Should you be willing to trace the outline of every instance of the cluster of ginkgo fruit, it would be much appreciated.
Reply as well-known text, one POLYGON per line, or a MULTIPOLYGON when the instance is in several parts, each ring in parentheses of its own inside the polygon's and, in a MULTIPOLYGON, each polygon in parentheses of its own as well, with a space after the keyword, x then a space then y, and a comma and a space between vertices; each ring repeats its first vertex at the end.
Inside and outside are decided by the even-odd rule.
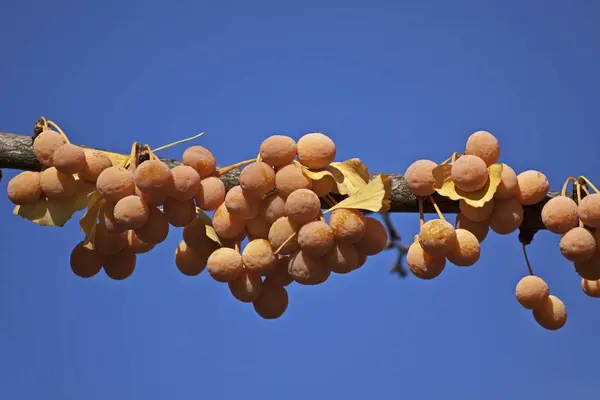
MULTIPOLYGON (((433 279, 441 274, 448 261, 457 266, 464 267, 474 265, 480 258, 481 244, 487 236, 490 228, 497 234, 507 235, 519 229, 523 221, 524 207, 536 204, 544 200, 549 192, 548 178, 538 170, 527 170, 517 175, 511 167, 504 163, 500 163, 500 146, 496 137, 485 131, 477 131, 468 137, 464 153, 454 153, 450 158, 439 165, 432 160, 417 160, 406 170, 405 177, 407 186, 418 199, 421 210, 421 228, 407 254, 407 263, 412 274, 421 279, 433 279), (459 201, 460 211, 457 215, 455 226, 446 221, 432 196, 436 192, 440 195, 459 201), (427 198, 432 202, 440 218, 424 222, 423 203, 427 198)), ((531 310, 536 321, 544 328, 554 330, 561 328, 566 322, 566 310, 564 304, 555 296, 550 295, 546 283, 530 271, 530 275, 520 280, 515 291, 518 302, 524 307, 531 310)), ((577 246, 571 241, 570 247, 577 246)))

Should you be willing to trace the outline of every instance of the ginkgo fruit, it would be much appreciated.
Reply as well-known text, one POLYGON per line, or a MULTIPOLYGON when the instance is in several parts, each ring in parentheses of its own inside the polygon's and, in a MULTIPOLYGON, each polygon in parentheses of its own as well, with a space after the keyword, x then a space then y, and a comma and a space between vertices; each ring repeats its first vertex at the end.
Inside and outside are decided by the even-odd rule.
POLYGON ((414 161, 407 169, 404 176, 408 187, 415 196, 427 196, 432 195, 435 191, 434 185, 435 181, 433 174, 433 169, 439 165, 433 161, 425 159, 414 161))
POLYGON ((146 223, 142 227, 135 229, 135 233, 144 242, 155 245, 161 243, 167 238, 169 230, 169 222, 167 218, 163 213, 163 212, 155 207, 150 207, 148 219, 146 223))
POLYGON ((260 156, 265 163, 276 168, 291 163, 297 155, 297 146, 295 141, 291 137, 282 135, 272 135, 263 141, 260 146, 260 156))
POLYGON ((548 330, 557 330, 561 328, 565 325, 567 318, 567 312, 564 303, 557 297, 553 295, 549 295, 543 305, 532 311, 535 320, 537 321, 539 325, 548 330))
POLYGON ((102 221, 96 227, 94 235, 94 248, 99 254, 108 255, 116 254, 128 245, 126 232, 112 233, 107 232, 103 227, 102 221))
POLYGON ((471 155, 477 156, 485 162, 486 166, 490 166, 498 161, 500 157, 500 148, 499 143, 496 137, 487 131, 477 131, 469 136, 467 140, 465 153, 471 155))
POLYGON ((563 234, 576 227, 579 221, 578 212, 578 207, 576 202, 570 198, 565 196, 559 196, 553 198, 546 203, 542 209, 541 214, 542 221, 545 227, 551 232, 558 234, 563 234))
POLYGON ((180 241, 175 252, 175 263, 178 270, 183 274, 189 276, 197 276, 207 267, 208 259, 212 252, 212 249, 208 248, 194 248, 188 245, 185 241, 180 241))
POLYGON ((358 267, 355 269, 357 269, 363 266, 366 262, 368 258, 368 256, 359 250, 357 248, 358 252, 358 267))
POLYGON ((204 146, 189 146, 184 152, 182 156, 182 161, 184 165, 192 167, 199 174, 202 179, 206 178, 214 174, 216 170, 216 160, 213 154, 207 149, 204 146))
POLYGON ((114 214, 114 210, 115 204, 107 202, 103 202, 98 213, 98 217, 103 229, 107 232, 112 234, 121 233, 127 229, 118 222, 115 218, 114 214))
POLYGON ((148 160, 139 164, 135 170, 134 175, 135 183, 142 192, 163 192, 169 194, 173 189, 174 179, 171 170, 167 164, 159 160, 148 160))
POLYGON ((540 202, 545 198, 549 190, 549 182, 546 176, 541 172, 534 170, 528 170, 517 175, 517 180, 518 184, 517 186, 516 197, 522 205, 532 205, 540 202))
POLYGON ((114 203, 127 196, 134 194, 136 184, 133 174, 125 168, 117 165, 105 169, 101 172, 96 181, 96 188, 98 192, 106 201, 114 203))
POLYGON ((140 228, 148 221, 149 215, 149 207, 143 199, 135 195, 131 195, 123 198, 116 203, 113 210, 114 219, 120 227, 127 229, 135 229, 140 228))
POLYGON ((223 182, 218 177, 207 177, 201 181, 200 187, 195 196, 197 206, 204 211, 209 211, 217 209, 224 202, 226 194, 226 190, 223 182))
POLYGON ((491 229, 498 234, 503 235, 507 235, 517 230, 522 225, 524 210, 520 202, 515 198, 511 198, 506 200, 502 200, 496 199, 494 203, 494 207, 489 223, 491 229))
POLYGON ((77 184, 73 176, 74 175, 68 175, 60 172, 54 167, 50 167, 41 172, 40 179, 40 186, 45 196, 50 199, 63 199, 73 197, 77 190, 77 184))
POLYGON ((334 193, 336 190, 336 184, 334 179, 331 176, 327 175, 322 178, 318 180, 313 180, 311 189, 317 196, 322 197, 330 193, 334 193))
POLYGON ((406 261, 410 271, 418 278, 426 280, 432 279, 440 275, 445 268, 446 262, 446 258, 443 256, 438 256, 432 255, 424 251, 418 241, 411 244, 406 255, 406 261))
POLYGON ((114 254, 108 255, 104 257, 103 267, 107 276, 114 280, 123 280, 131 276, 134 271, 136 264, 136 255, 130 248, 123 248, 122 250, 114 254))
POLYGON ((288 273, 296 282, 302 285, 316 285, 325 282, 329 277, 331 273, 323 258, 310 256, 310 255, 301 250, 294 253, 291 257, 288 263, 288 273))
POLYGON ((568 260, 574 262, 584 262, 590 259, 595 254, 597 246, 596 241, 593 234, 585 228, 580 227, 576 227, 571 229, 561 237, 559 244, 560 250, 563 256, 568 260))
POLYGON ((454 184, 457 188, 465 192, 475 192, 483 188, 488 183, 489 175, 486 164, 480 157, 473 155, 463 155, 454 162, 452 163, 451 172, 451 177, 454 184))
POLYGON ((346 243, 335 243, 333 247, 329 251, 323 258, 326 266, 331 271, 340 274, 345 274, 351 272, 359 267, 359 255, 354 245, 346 243))
POLYGON ((249 303, 257 300, 262 292, 263 286, 263 282, 261 276, 246 269, 242 273, 239 277, 229 282, 228 285, 231 293, 236 299, 242 302, 249 303))
POLYGON ((102 255, 93 250, 84 247, 84 243, 80 242, 73 249, 70 256, 70 265, 74 274, 82 278, 89 278, 96 275, 102 268, 104 261, 102 255))
POLYGON ((484 241, 489 231, 489 220, 478 222, 472 221, 465 217, 462 213, 458 213, 456 217, 456 224, 457 228, 468 230, 470 232, 475 236, 480 243, 484 241))
POLYGON ((288 307, 289 299, 287 291, 285 287, 273 285, 263 285, 259 298, 253 302, 253 307, 256 313, 264 319, 276 319, 282 316, 288 307))
POLYGON ((227 239, 232 239, 244 233, 245 227, 244 221, 236 218, 231 215, 224 204, 221 204, 216 210, 213 215, 212 222, 213 228, 220 237, 227 239))
POLYGON ((329 224, 333 231, 335 237, 337 241, 345 243, 356 243, 364 237, 367 227, 365 216, 359 210, 339 208, 332 211, 330 218, 329 224))
POLYGON ((201 186, 201 180, 200 176, 196 170, 189 166, 183 165, 179 165, 171 169, 171 172, 173 179, 172 191, 168 194, 179 201, 185 201, 193 199, 197 194, 201 186))
POLYGON ((336 152, 336 147, 332 139, 321 133, 310 133, 304 135, 298 140, 297 145, 298 160, 305 166, 312 169, 319 169, 325 167, 335 160, 336 152))
POLYGON ((447 256, 448 261, 457 266, 472 266, 480 259, 480 244, 475 235, 467 230, 458 228, 456 230, 456 240, 453 248, 447 256))
POLYGON ((494 196, 496 199, 505 200, 516 196, 518 188, 518 182, 517 175, 513 168, 504 163, 502 165, 501 178, 500 182, 496 189, 494 196))
POLYGON ((324 255, 335 245, 335 237, 331 228, 327 223, 319 220, 307 223, 299 229, 297 239, 299 247, 308 254, 319 257, 324 255))
POLYGON ((197 213, 195 203, 193 199, 183 201, 179 201, 172 197, 167 197, 163 206, 163 212, 170 224, 175 227, 183 227, 192 222, 197 213))
POLYGON ((578 262, 574 262, 575 270, 579 276, 585 279, 590 280, 596 280, 600 279, 600 250, 597 249, 593 256, 585 261, 578 262))
POLYGON ((269 224, 271 224, 281 217, 285 216, 285 199, 276 192, 265 197, 262 201, 260 207, 260 214, 263 219, 269 224))
POLYGON ((364 235, 362 237, 355 245, 358 251, 366 256, 372 256, 378 254, 385 249, 388 243, 388 238, 387 231, 381 222, 374 218, 370 217, 365 217, 365 223, 366 227, 364 235))
POLYGON ((596 193, 584 197, 579 204, 578 209, 578 215, 582 222, 587 226, 594 228, 600 228, 600 194, 596 193))
POLYGON ((275 263, 273 267, 266 277, 264 283, 268 285, 287 286, 291 284, 294 280, 289 274, 288 267, 290 259, 290 256, 280 256, 275 263))
POLYGON ((35 156, 44 167, 53 167, 53 154, 57 148, 66 143, 65 138, 58 132, 51 130, 44 130, 34 139, 33 146, 33 151, 35 156))
POLYGON ((277 171, 275 177, 275 186, 277 190, 277 194, 285 198, 289 196, 293 191, 300 189, 312 189, 312 181, 303 171, 301 167, 293 164, 285 166, 277 171))
POLYGON ((248 195, 256 197, 261 197, 272 191, 275 187, 275 172, 271 166, 263 162, 255 162, 243 168, 239 178, 240 185, 248 195))
POLYGON ((92 150, 94 151, 84 151, 85 161, 84 168, 78 174, 81 178, 89 182, 95 183, 97 180, 101 172, 108 168, 112 166, 110 158, 100 151, 92 150))
POLYGON ((149 206, 156 207, 160 206, 164 204, 168 196, 167 192, 163 190, 152 190, 142 191, 136 186, 134 193, 136 195, 143 199, 149 206))
POLYGON ((581 285, 583 292, 590 297, 596 298, 600 298, 600 280, 587 280, 583 278, 582 277, 581 285))
POLYGON ((83 171, 86 164, 86 159, 84 150, 80 147, 69 143, 66 143, 56 148, 53 154, 53 166, 59 171, 65 174, 73 175, 83 171))
POLYGON ((12 178, 7 185, 7 194, 10 201, 16 205, 24 205, 36 203, 42 195, 42 188, 40 182, 41 175, 39 172, 23 171, 12 178))
POLYGON ((245 228, 248 236, 254 239, 259 238, 268 239, 268 236, 271 225, 266 222, 260 215, 255 218, 245 221, 245 228))
POLYGON ((439 219, 435 219, 428 221, 421 226, 419 234, 419 242, 424 251, 432 255, 439 256, 445 256, 451 253, 455 247, 457 239, 457 235, 453 226, 445 220, 439 219))
POLYGON ((269 241, 265 239, 254 239, 245 246, 242 253, 242 260, 244 265, 249 272, 264 276, 272 269, 277 259, 277 255, 274 253, 269 241))
POLYGON ((487 202, 481 207, 475 207, 468 204, 464 199, 460 199, 459 204, 460 212, 466 217, 472 221, 476 222, 480 222, 488 220, 491 216, 494 206, 494 201, 493 199, 487 202))
POLYGON ((550 293, 549 288, 545 281, 538 276, 528 275, 521 279, 516 286, 515 292, 517 300, 524 308, 532 310, 543 306, 547 300, 550 293))
POLYGON ((258 198, 249 195, 238 185, 236 185, 227 192, 224 203, 231 216, 240 220, 249 220, 255 218, 259 213, 259 209, 261 202, 258 198))
POLYGON ((308 189, 297 189, 288 196, 285 203, 285 212, 287 217, 291 220, 299 224, 304 224, 314 220, 318 217, 321 211, 321 205, 319 197, 315 193, 308 189))
POLYGON ((207 225, 205 221, 201 218, 196 218, 185 226, 182 233, 183 239, 188 246, 199 249, 216 247, 219 244, 209 237, 207 233, 207 225))
POLYGON ((141 254, 146 253, 153 249, 155 246, 154 244, 150 244, 143 241, 138 237, 134 230, 128 230, 127 233, 127 243, 126 247, 130 248, 133 252, 137 254, 141 254))
POLYGON ((242 257, 236 250, 225 247, 221 247, 213 252, 208 258, 207 263, 207 269, 210 275, 217 281, 226 283, 236 279, 242 274, 244 269, 242 257))

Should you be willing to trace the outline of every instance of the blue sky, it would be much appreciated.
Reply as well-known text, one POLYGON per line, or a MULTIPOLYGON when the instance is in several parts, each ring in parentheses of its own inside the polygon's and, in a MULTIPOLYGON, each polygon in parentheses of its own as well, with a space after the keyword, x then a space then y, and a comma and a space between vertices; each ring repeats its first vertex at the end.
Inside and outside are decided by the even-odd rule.
MULTIPOLYGON (((157 2, 22 1, 3 4, 0 44, 1 131, 28 133, 40 115, 57 121, 74 142, 126 153, 134 140, 156 147, 206 130, 206 135, 196 142, 213 150, 221 166, 255 156, 261 141, 269 135, 282 132, 296 138, 307 132, 322 131, 336 141, 339 160, 360 156, 373 172, 402 172, 417 158, 444 159, 454 151, 461 151, 470 132, 485 128, 497 136, 502 146, 502 160, 518 171, 540 169, 557 190, 568 175, 584 175, 599 183, 597 126, 600 59, 598 47, 600 7, 594 1, 447 1, 157 2)), ((140 256, 134 275, 119 283, 101 274, 87 281, 75 277, 69 267, 69 251, 82 238, 76 219, 62 229, 40 227, 11 214, 12 205, 0 195, 2 231, 0 281, 0 393, 2 399, 163 399, 167 398, 354 399, 403 397, 413 399, 531 399, 597 398, 597 364, 593 354, 600 325, 599 300, 586 297, 580 290, 580 279, 558 250, 558 236, 541 231, 528 251, 535 271, 568 306, 568 324, 558 332, 544 331, 514 299, 514 286, 527 271, 516 234, 505 236, 490 235, 483 244, 480 262, 473 268, 458 269, 450 264, 437 280, 399 279, 388 272, 396 254, 387 253, 371 258, 361 270, 346 276, 335 276, 318 287, 289 286, 290 304, 285 316, 275 321, 263 321, 206 273, 192 279, 177 272, 173 254, 182 232, 173 228, 168 239, 149 254, 140 256)), ((418 230, 418 215, 393 216, 406 242, 418 230)), ((165 157, 180 158, 185 145, 163 151, 165 157)), ((2 191, 16 171, 3 170, 2 191)))

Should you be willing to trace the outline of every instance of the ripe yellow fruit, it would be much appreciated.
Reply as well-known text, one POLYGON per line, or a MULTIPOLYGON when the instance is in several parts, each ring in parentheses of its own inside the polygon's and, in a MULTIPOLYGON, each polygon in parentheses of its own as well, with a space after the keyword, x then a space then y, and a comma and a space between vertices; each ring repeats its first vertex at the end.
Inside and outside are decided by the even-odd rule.
POLYGON ((135 188, 135 182, 133 174, 129 170, 117 165, 105 169, 101 172, 96 181, 96 187, 98 192, 106 201, 114 203, 127 196, 134 194, 135 188))
POLYGON ((472 221, 465 217, 462 213, 458 213, 456 217, 457 228, 464 229, 472 233, 477 239, 480 243, 484 241, 489 231, 489 220, 484 221, 480 222, 476 222, 472 221))
POLYGON ((446 258, 443 256, 434 256, 424 251, 419 242, 414 242, 409 248, 406 257, 407 264, 411 272, 418 278, 426 280, 432 279, 440 275, 444 269, 446 264, 446 258))
POLYGON ((269 224, 273 224, 278 218, 285 216, 285 199, 277 193, 272 193, 264 198, 261 203, 260 208, 260 214, 265 221, 269 224))
POLYGON ((226 190, 223 182, 218 177, 209 177, 202 180, 200 187, 195 196, 197 206, 205 211, 209 211, 217 209, 224 202, 226 194, 226 190))
POLYGON ((358 252, 354 245, 345 243, 336 243, 323 258, 326 266, 330 271, 340 274, 346 274, 358 268, 360 260, 358 252))
POLYGON ((207 265, 207 269, 209 273, 216 281, 226 283, 235 280, 243 273, 244 269, 242 257, 238 252, 231 248, 221 247, 213 252, 208 258, 207 265))
POLYGON ((134 229, 141 228, 147 221, 149 217, 149 207, 144 200, 139 197, 134 195, 130 195, 123 198, 116 203, 113 210, 114 219, 120 227, 127 229, 134 229))
POLYGON ((490 218, 494 208, 494 201, 493 199, 484 204, 482 207, 474 207, 470 205, 464 200, 460 198, 459 205, 460 211, 465 217, 474 222, 480 222, 488 220, 490 218))
POLYGON ((252 303, 256 313, 264 319, 276 319, 282 316, 287 309, 289 300, 287 291, 284 287, 271 285, 264 285, 259 298, 252 303))
POLYGON ((36 137, 33 143, 33 153, 43 166, 48 167, 53 167, 53 154, 57 148, 66 143, 65 138, 58 132, 51 130, 44 130, 36 137))
POLYGON ((567 318, 567 312, 564 303, 557 297, 553 295, 549 295, 549 296, 542 306, 532 311, 535 319, 539 325, 548 330, 557 330, 561 328, 565 325, 567 318))
POLYGON ((114 210, 115 204, 107 202, 103 202, 100 208, 99 213, 99 221, 103 229, 108 233, 113 234, 125 232, 126 228, 120 225, 120 224, 115 218, 114 214, 114 210))
POLYGON ((454 162, 452 163, 451 172, 451 178, 457 188, 465 192, 474 192, 480 190, 488 183, 489 175, 486 164, 481 158, 473 155, 463 155, 454 162))
POLYGON ((578 274, 581 277, 588 280, 596 280, 600 279, 600 249, 597 247, 596 251, 593 256, 589 259, 585 261, 581 262, 575 262, 574 264, 575 270, 578 274))
POLYGON ((83 171, 86 164, 86 159, 84 150, 80 147, 69 143, 66 143, 56 148, 53 154, 53 166, 59 171, 65 174, 72 175, 83 171))
POLYGON ((600 280, 587 280, 582 278, 582 280, 581 284, 583 292, 587 295, 594 298, 600 298, 600 280))
POLYGON ((416 196, 427 196, 432 195, 435 191, 434 186, 435 180, 432 173, 433 169, 439 166, 434 161, 424 159, 418 160, 409 166, 404 175, 407 185, 412 193, 416 196))
POLYGON ((253 239, 259 238, 268 239, 268 236, 271 225, 266 222, 260 215, 254 218, 245 222, 246 231, 249 237, 253 239))
POLYGON ((288 256, 280 256, 275 263, 273 268, 267 275, 264 281, 265 285, 287 286, 293 282, 293 278, 289 275, 288 268, 290 257, 288 256))
POLYGON ((434 219, 429 221, 428 221, 421 227, 419 235, 419 243, 425 252, 435 256, 445 256, 451 253, 455 247, 457 239, 456 231, 452 225, 446 221, 439 219, 434 219))
POLYGON ((192 167, 200 176, 203 179, 213 175, 216 170, 216 160, 213 154, 209 150, 202 146, 189 146, 184 152, 182 156, 182 161, 184 165, 192 167))
POLYGON ((291 256, 288 265, 288 273, 296 282, 302 285, 317 285, 326 281, 332 273, 322 258, 310 256, 303 251, 298 251, 291 256))
POLYGON ((491 229, 498 234, 503 235, 509 234, 515 231, 520 227, 523 220, 523 216, 524 212, 523 207, 519 201, 515 198, 511 198, 506 200, 495 200, 494 207, 489 222, 491 229))
POLYGON ((584 228, 576 227, 570 230, 561 237, 559 244, 560 250, 563 256, 568 260, 574 262, 584 262, 590 260, 596 251, 597 245, 594 236, 591 232, 584 228))
POLYGON ((233 217, 229 212, 224 204, 221 204, 216 210, 213 215, 212 221, 213 227, 218 235, 223 238, 228 239, 232 239, 244 233, 245 227, 244 221, 238 219, 233 217))
POLYGON ((197 215, 194 199, 183 201, 179 201, 172 197, 167 197, 163 206, 163 212, 170 224, 175 227, 183 227, 192 222, 197 215))
POLYGON ((54 167, 50 167, 42 172, 40 176, 40 186, 45 196, 50 199, 65 199, 74 196, 77 190, 77 184, 73 176, 74 175, 68 175, 60 172, 54 167))
POLYGON ((325 222, 319 220, 310 222, 302 226, 298 232, 298 236, 297 239, 299 247, 306 253, 317 257, 324 256, 333 246, 335 242, 335 238, 331 227, 325 222))
POLYGON ((81 242, 75 246, 70 255, 70 265, 74 274, 82 278, 89 278, 97 274, 102 268, 104 260, 102 256, 95 251, 88 249, 83 246, 83 242, 81 242))
POLYGON ((189 166, 183 165, 179 165, 171 169, 173 180, 172 190, 170 191, 169 195, 180 201, 184 201, 193 199, 201 188, 201 179, 196 170, 189 166))
POLYGON ((474 234, 464 229, 456 229, 456 239, 455 245, 447 256, 448 261, 457 266, 472 266, 480 259, 480 243, 474 234))
POLYGON ((134 253, 139 254, 146 253, 153 249, 156 245, 147 243, 141 240, 133 230, 129 230, 127 233, 127 243, 126 247, 130 248, 134 253))
POLYGON ((326 175, 322 178, 318 180, 313 180, 311 189, 317 196, 322 197, 330 193, 334 193, 337 189, 335 181, 331 176, 326 175))
POLYGON ((333 231, 336 241, 352 244, 356 243, 364 237, 367 228, 365 216, 359 210, 338 208, 331 213, 329 224, 333 231))
POLYGON ((357 250, 365 256, 370 256, 378 254, 386 248, 388 240, 387 230, 385 228, 379 221, 371 217, 365 217, 365 222, 366 228, 365 233, 359 241, 355 243, 357 250))
POLYGON ((248 195, 256 197, 261 197, 265 195, 275 188, 275 173, 272 167, 263 162, 256 162, 246 166, 242 171, 239 178, 240 185, 248 195))
POLYGON ((163 162, 159 160, 149 160, 143 162, 136 167, 134 174, 135 183, 142 192, 163 192, 167 194, 171 193, 173 189, 174 179, 170 168, 163 162))
POLYGON ((85 164, 83 169, 78 175, 83 179, 89 182, 95 183, 101 172, 108 168, 112 166, 111 160, 103 153, 99 151, 84 151, 85 160, 85 164))
POLYGON ((263 282, 261 276, 245 269, 240 276, 234 280, 229 282, 228 284, 230 291, 235 298, 242 302, 249 303, 255 301, 259 298, 263 288, 263 282))
POLYGON ((600 194, 594 193, 583 198, 579 205, 578 210, 578 215, 582 222, 587 226, 594 228, 600 228, 600 194))
POLYGON ((319 197, 315 193, 308 189, 297 189, 288 196, 285 203, 285 212, 287 217, 299 224, 304 224, 314 220, 318 217, 321 211, 321 205, 319 197))
POLYGON ((272 135, 263 141, 260 146, 260 154, 262 161, 271 166, 276 168, 291 163, 297 155, 297 146, 295 141, 291 137, 282 135, 272 135))
POLYGON ((25 171, 13 177, 9 182, 7 186, 7 194, 10 201, 16 205, 23 205, 32 204, 38 201, 42 194, 42 189, 40 183, 41 174, 39 172, 25 171))
POLYGON ((206 224, 202 218, 196 218, 183 228, 183 239, 187 245, 193 248, 200 249, 207 248, 213 250, 219 245, 207 235, 206 224))
POLYGON ((154 207, 149 207, 149 216, 147 222, 141 227, 135 230, 136 235, 144 242, 155 245, 161 243, 167 238, 169 230, 169 223, 167 217, 158 209, 154 207))
POLYGON ((238 185, 233 187, 227 192, 224 203, 231 216, 240 220, 249 220, 255 218, 259 213, 259 207, 261 203, 260 199, 249 195, 238 185))
POLYGON ((163 205, 167 199, 167 195, 166 191, 162 190, 158 190, 142 191, 136 186, 134 193, 136 195, 143 199, 149 206, 153 207, 157 207, 163 205))
POLYGON ((112 255, 117 253, 127 247, 128 242, 126 232, 114 233, 110 233, 105 230, 101 220, 100 223, 96 225, 94 240, 95 251, 102 255, 112 255))
POLYGON ((298 158, 301 164, 312 169, 319 169, 325 167, 335 160, 336 152, 336 147, 333 141, 327 136, 321 133, 310 133, 303 136, 298 140, 297 147, 298 158))
POLYGON ((207 248, 192 248, 184 241, 180 241, 175 252, 175 262, 176 266, 181 273, 188 276, 198 276, 206 267, 208 259, 212 252, 217 247, 207 248))
POLYGON ((136 264, 136 254, 130 249, 124 248, 117 253, 105 256, 103 267, 108 277, 114 280, 123 280, 129 277, 134 271, 136 264))
POLYGON ((517 284, 515 293, 517 300, 524 308, 532 310, 543 306, 547 300, 550 294, 549 287, 543 279, 533 275, 529 275, 522 278, 517 284))
POLYGON ((273 252, 269 241, 264 239, 254 239, 245 246, 242 253, 242 260, 248 272, 264 276, 274 267, 277 257, 273 252))
POLYGON ((549 190, 549 182, 546 176, 541 172, 534 170, 528 170, 519 174, 517 177, 518 182, 516 196, 517 200, 523 205, 532 205, 544 200, 549 190))
POLYGON ((305 175, 301 167, 293 164, 290 164, 278 170, 275 176, 275 185, 278 195, 284 198, 288 197, 293 191, 300 189, 312 189, 312 181, 309 177, 305 175))
POLYGON ((553 198, 546 203, 542 209, 541 214, 542 221, 546 228, 550 231, 557 234, 563 234, 576 227, 579 221, 577 203, 572 199, 565 196, 559 196, 553 198))
POLYGON ((508 165, 503 163, 503 168, 501 172, 501 180, 498 186, 494 195, 495 199, 505 200, 516 196, 518 188, 518 184, 517 175, 514 170, 508 165))
POLYGON ((470 135, 466 143, 466 148, 465 153, 468 154, 478 156, 485 162, 486 166, 489 166, 496 163, 500 157, 500 148, 498 140, 490 133, 486 131, 478 131, 470 135))

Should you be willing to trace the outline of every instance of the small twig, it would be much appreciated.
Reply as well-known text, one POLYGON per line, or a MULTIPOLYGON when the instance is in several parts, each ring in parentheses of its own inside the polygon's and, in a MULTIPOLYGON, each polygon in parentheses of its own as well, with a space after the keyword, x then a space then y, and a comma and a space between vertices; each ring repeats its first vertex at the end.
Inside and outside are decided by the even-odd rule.
POLYGON ((403 278, 407 276, 407 271, 403 265, 403 259, 408 251, 408 247, 401 244, 401 237, 400 235, 394 226, 388 213, 386 212, 380 212, 382 218, 388 232, 389 239, 385 249, 396 249, 398 253, 396 260, 389 272, 396 273, 403 278))

